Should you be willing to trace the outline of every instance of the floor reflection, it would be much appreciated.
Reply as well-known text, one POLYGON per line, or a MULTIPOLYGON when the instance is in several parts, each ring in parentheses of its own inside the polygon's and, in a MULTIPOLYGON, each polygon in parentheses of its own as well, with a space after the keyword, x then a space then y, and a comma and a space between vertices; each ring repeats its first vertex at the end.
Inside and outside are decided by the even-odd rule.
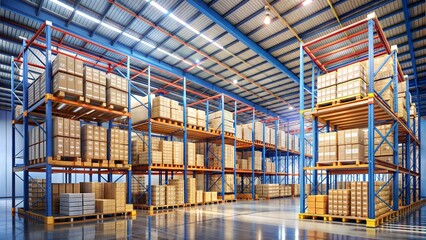
POLYGON ((367 229, 363 226, 349 223, 339 224, 321 221, 315 221, 297 220, 298 199, 287 198, 262 202, 258 201, 254 202, 249 201, 218 205, 212 205, 181 209, 166 213, 161 213, 154 216, 149 216, 140 210, 136 219, 121 219, 59 225, 47 227, 39 222, 10 216, 10 200, 0 200, 0 239, 80 239, 84 240, 99 239, 346 239, 350 238, 359 239, 369 238, 374 239, 426 239, 426 206, 403 218, 386 224, 376 229, 367 229))

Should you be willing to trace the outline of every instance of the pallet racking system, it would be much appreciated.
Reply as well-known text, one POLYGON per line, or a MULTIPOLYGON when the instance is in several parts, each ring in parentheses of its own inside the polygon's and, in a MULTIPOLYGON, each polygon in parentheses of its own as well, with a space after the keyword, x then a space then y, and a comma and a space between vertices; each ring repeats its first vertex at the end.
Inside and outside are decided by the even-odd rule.
MULTIPOLYGON (((58 116, 80 120, 80 125, 87 124, 108 125, 108 139, 112 127, 117 126, 112 119, 120 118, 131 124, 130 109, 115 110, 111 107, 90 105, 80 99, 72 100, 59 96, 54 95, 53 91, 52 62, 52 54, 62 54, 72 58, 80 59, 87 65, 110 72, 116 71, 128 80, 130 87, 130 58, 123 55, 120 62, 81 51, 74 47, 61 43, 65 37, 75 41, 80 41, 107 52, 110 50, 52 25, 49 21, 43 23, 31 40, 23 39, 22 53, 16 58, 11 60, 11 101, 13 110, 18 105, 22 106, 22 113, 17 116, 12 113, 12 163, 13 167, 12 184, 12 211, 15 212, 17 207, 23 202, 23 208, 18 212, 43 221, 49 224, 55 223, 55 219, 60 217, 54 215, 52 209, 52 174, 59 173, 65 174, 67 183, 71 182, 71 174, 89 174, 89 181, 93 181, 93 174, 98 176, 98 181, 114 182, 113 175, 121 175, 115 181, 126 175, 127 180, 127 193, 131 192, 131 172, 130 167, 131 157, 128 153, 129 164, 117 164, 98 165, 87 162, 75 161, 62 161, 53 157, 53 116, 58 116), (46 206, 44 213, 30 211, 29 198, 29 182, 31 178, 30 174, 35 172, 44 173, 47 187, 43 188, 46 206), (29 131, 31 126, 39 126, 46 136, 46 156, 44 160, 37 163, 29 163, 29 131), (33 75, 29 70, 29 66, 45 71, 46 75, 45 95, 31 106, 28 105, 28 97, 29 77, 33 75), (16 204, 16 177, 23 179, 24 193, 24 198, 22 202, 16 204), (19 68, 18 63, 22 64, 22 81, 14 87, 14 71, 19 68), (17 153, 16 138, 17 132, 23 139, 23 149, 17 153), (17 88, 21 83, 23 87, 23 101, 20 100, 15 92, 17 88), (20 153, 22 153, 23 163, 17 163, 20 153), (37 63, 29 61, 29 54, 33 54, 33 58, 37 63), (40 125, 45 122, 45 129, 40 125), (18 176, 22 170, 23 177, 18 176), (38 55, 42 55, 46 58, 42 59, 38 55), (22 130, 18 131, 21 124, 22 130)), ((127 194, 127 203, 131 203, 131 194, 127 194)), ((130 130, 130 127, 122 126, 120 127, 130 130)), ((132 137, 128 130, 128 139, 132 137)), ((130 151, 132 144, 127 144, 130 151)), ((106 160, 110 160, 109 150, 108 155, 106 160)), ((128 100, 132 94, 129 90, 128 100)), ((129 214, 135 215, 135 211, 129 214)))
MULTIPOLYGON (((201 100, 190 103, 190 106, 205 104, 207 117, 210 110, 215 107, 213 103, 217 103, 217 109, 221 111, 232 108, 234 113, 234 128, 236 129, 238 115, 251 110, 247 123, 256 121, 256 111, 254 107, 223 94, 208 96, 187 88, 187 79, 182 76, 183 83, 169 82, 160 77, 151 75, 151 66, 141 67, 140 61, 69 32, 65 30, 54 26, 49 22, 45 22, 30 40, 23 39, 23 51, 18 57, 11 60, 12 72, 12 84, 11 91, 12 109, 21 104, 24 112, 18 116, 12 115, 12 163, 13 167, 12 188, 13 212, 21 203, 16 203, 16 178, 22 178, 24 185, 23 213, 32 214, 33 217, 45 219, 46 222, 53 223, 52 200, 52 174, 59 173, 65 174, 66 182, 71 183, 71 174, 89 175, 89 181, 93 181, 93 175, 97 175, 97 181, 114 182, 114 175, 118 175, 115 182, 126 175, 127 189, 127 202, 132 204, 132 183, 133 175, 148 175, 148 186, 145 191, 150 195, 151 178, 153 174, 159 175, 160 183, 167 182, 176 173, 184 175, 186 189, 186 177, 191 174, 202 173, 208 177, 212 175, 220 175, 222 179, 225 173, 234 175, 234 183, 233 196, 237 195, 235 175, 249 176, 253 184, 257 178, 262 183, 290 183, 289 177, 292 177, 291 183, 296 183, 297 173, 288 173, 289 169, 295 170, 299 152, 290 149, 288 145, 284 148, 278 147, 278 131, 280 122, 280 118, 269 118, 263 122, 263 129, 271 121, 275 127, 275 146, 264 142, 250 141, 236 138, 236 134, 225 134, 223 121, 220 129, 208 129, 208 116, 205 129, 196 129, 189 127, 186 123, 186 111, 183 112, 184 116, 183 124, 172 124, 159 119, 151 119, 151 96, 152 80, 166 84, 182 91, 182 104, 184 109, 188 106, 186 93, 189 92, 205 98, 201 100), (238 149, 250 149, 253 155, 255 149, 262 149, 262 171, 236 169, 235 165, 230 169, 225 168, 222 160, 222 169, 206 168, 193 168, 185 164, 180 167, 151 166, 131 166, 131 147, 132 134, 141 135, 148 135, 147 147, 151 148, 151 139, 154 133, 170 139, 176 137, 183 138, 184 143, 190 140, 201 142, 213 142, 222 144, 222 155, 219 160, 224 158, 224 143, 231 144, 235 147, 234 158, 238 149), (80 124, 91 124, 104 125, 109 129, 108 136, 112 127, 118 126, 128 130, 128 160, 129 166, 111 166, 105 167, 67 161, 57 161, 53 159, 52 116, 61 116, 80 120, 80 124), (96 106, 80 101, 70 100, 52 94, 52 54, 60 54, 81 60, 87 65, 109 72, 114 71, 128 80, 128 110, 120 111, 101 106, 96 106), (29 212, 29 204, 28 187, 32 172, 44 173, 46 180, 45 196, 46 206, 46 211, 42 214, 35 215, 29 212), (32 125, 40 126, 40 122, 46 122, 46 140, 47 144, 45 161, 41 163, 30 164, 28 131, 32 125), (31 73, 29 66, 46 71, 46 95, 32 106, 28 106, 28 90, 31 73), (132 124, 131 111, 131 98, 137 99, 135 95, 148 97, 148 120, 141 123, 132 124), (266 172, 265 156, 270 156, 276 163, 276 172, 266 172), (22 64, 23 80, 15 87, 13 79, 16 69, 20 69, 17 63, 22 64), (147 81, 146 92, 141 89, 139 83, 133 81, 136 77, 145 76, 147 81), (22 151, 17 150, 17 133, 22 136, 24 144, 22 151), (17 87, 22 84, 24 95, 22 102, 15 92, 17 87), (80 50, 82 46, 75 43, 93 47, 92 51, 88 52, 80 50), (226 98, 233 103, 232 107, 225 105, 226 98), (19 153, 23 154, 23 163, 18 162, 19 153), (29 60, 30 53, 34 55, 35 63, 29 60), (36 52, 43 54, 45 59, 41 59, 36 52), (23 172, 23 177, 19 176, 19 172, 23 172), (18 126, 22 126, 21 132, 18 126), (161 178, 165 175, 165 181, 161 178)), ((251 186, 252 199, 255 199, 254 185, 251 186)), ((186 143, 184 145, 184 160, 186 164, 186 143)), ((222 191, 227 183, 222 180, 222 191)), ((212 185, 207 184, 206 189, 210 189, 212 185)), ((149 153, 149 163, 151 163, 151 153, 149 153)), ((254 127, 251 135, 254 140, 254 127)), ((225 192, 219 193, 224 198, 225 192)), ((150 206, 151 200, 150 196, 148 200, 150 206)), ((208 157, 206 153, 206 165, 208 157)))
MULTIPOLYGON (((368 78, 371 82, 368 86, 368 96, 356 100, 338 104, 334 106, 317 108, 312 107, 312 111, 308 115, 302 103, 300 110, 300 134, 304 134, 304 122, 306 117, 313 117, 313 165, 306 165, 302 158, 300 169, 301 174, 300 218, 322 218, 326 220, 339 219, 343 221, 349 219, 366 222, 367 227, 375 227, 387 219, 398 215, 401 211, 405 211, 418 203, 420 199, 418 192, 420 183, 419 144, 416 117, 410 118, 409 85, 406 80, 406 110, 409 116, 407 123, 398 117, 398 82, 403 82, 404 78, 401 68, 397 60, 397 50, 395 46, 390 47, 383 32, 377 17, 372 13, 362 20, 328 34, 322 37, 300 45, 300 82, 304 82, 304 68, 305 52, 315 66, 312 67, 313 77, 316 66, 321 72, 326 73, 351 64, 368 60, 368 78), (356 218, 325 215, 306 214, 304 183, 308 180, 314 182, 312 194, 316 195, 318 191, 318 174, 321 170, 327 173, 325 180, 327 184, 326 195, 331 186, 337 187, 337 180, 358 181, 362 179, 371 183, 380 180, 385 181, 385 185, 392 183, 392 205, 386 204, 393 211, 376 217, 375 208, 375 201, 381 189, 377 193, 374 184, 368 184, 368 216, 364 218, 356 218), (332 128, 337 131, 347 129, 368 127, 368 161, 364 163, 335 166, 317 166, 318 154, 318 123, 324 123, 326 133, 332 128), (384 89, 393 85, 395 99, 392 103, 394 111, 383 99, 381 95, 383 91, 377 92, 374 88, 374 78, 381 69, 393 56, 393 76, 384 89), (393 162, 389 163, 376 159, 375 153, 382 144, 388 144, 393 150, 393 162), (392 124, 392 129, 383 136, 375 125, 386 123, 392 124), (388 53, 388 55, 378 69, 374 69, 374 58, 388 53), (398 156, 399 146, 401 144, 404 153, 401 160, 404 166, 399 166, 400 161, 398 156), (379 146, 375 146, 374 140, 375 132, 379 134, 381 139, 379 146), (340 48, 327 52, 325 57, 323 50, 336 45, 340 48), (393 145, 386 139, 393 132, 393 145), (350 40, 350 45, 338 45, 350 40), (402 189, 399 189, 399 180, 402 180, 402 189), (312 172, 312 176, 308 175, 307 172, 312 172), (409 199, 412 194, 413 200, 409 199)), ((304 103, 304 89, 300 86, 300 102, 304 103)), ((301 156, 304 156, 303 144, 301 144, 301 156)))

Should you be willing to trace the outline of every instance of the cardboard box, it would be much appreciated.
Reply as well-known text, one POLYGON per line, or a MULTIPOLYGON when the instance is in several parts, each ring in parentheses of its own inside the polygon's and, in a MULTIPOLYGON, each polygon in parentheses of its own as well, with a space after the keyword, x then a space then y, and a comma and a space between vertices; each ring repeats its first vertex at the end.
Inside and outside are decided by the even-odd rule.
POLYGON ((53 82, 53 93, 55 93, 59 91, 67 92, 67 85, 68 81, 67 74, 60 72, 58 72, 58 73, 54 75, 53 82))
POLYGON ((55 58, 52 63, 52 75, 54 75, 58 72, 61 72, 66 73, 67 71, 67 58, 66 56, 62 54, 58 54, 55 58))
POLYGON ((92 68, 85 66, 83 69, 83 77, 85 82, 93 82, 93 73, 92 68))
POLYGON ((60 136, 64 136, 64 130, 63 126, 64 122, 62 117, 53 117, 53 137, 60 136))
POLYGON ((337 71, 334 71, 332 72, 318 76, 317 84, 317 88, 320 89, 321 89, 335 85, 337 81, 337 71))
POLYGON ((74 70, 75 66, 74 62, 74 58, 70 57, 67 56, 66 59, 67 69, 67 73, 71 75, 74 75, 74 70))

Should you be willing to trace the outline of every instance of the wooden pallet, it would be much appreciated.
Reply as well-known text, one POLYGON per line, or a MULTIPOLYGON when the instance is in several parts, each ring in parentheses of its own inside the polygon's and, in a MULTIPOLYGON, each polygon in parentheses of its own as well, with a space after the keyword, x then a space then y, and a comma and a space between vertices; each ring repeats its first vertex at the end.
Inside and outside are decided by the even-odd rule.
POLYGON ((83 102, 84 102, 84 97, 81 95, 73 93, 65 92, 66 91, 57 90, 53 95, 59 98, 61 98, 74 101, 83 102))
POLYGON ((91 163, 91 166, 98 167, 109 167, 109 161, 105 159, 93 159, 87 158, 89 159, 83 159, 82 161, 87 163, 87 164, 91 163))
POLYGON ((337 166, 337 161, 320 161, 322 162, 317 162, 317 167, 326 166, 337 166))
POLYGON ((65 161, 80 162, 82 161, 80 157, 73 157, 59 156, 56 156, 52 157, 52 160, 61 161, 65 161))
MULTIPOLYGON (((235 197, 239 200, 253 200, 252 195, 251 193, 247 194, 237 194, 237 197, 235 197)), ((259 199, 258 198, 258 194, 255 194, 255 200, 259 199)))
POLYGON ((111 104, 107 106, 108 109, 120 111, 125 112, 129 111, 128 110, 128 108, 123 106, 113 105, 115 104, 111 104))
POLYGON ((36 159, 30 160, 30 165, 33 165, 42 163, 46 162, 46 158, 38 158, 36 159))
POLYGON ((152 118, 156 121, 169 124, 183 127, 183 122, 170 119, 164 118, 152 118))
POLYGON ((21 216, 28 217, 35 220, 40 221, 44 223, 49 225, 54 224, 69 224, 81 222, 100 221, 98 220, 113 219, 119 217, 132 217, 136 216, 136 211, 115 212, 111 213, 101 213, 87 214, 71 216, 58 215, 50 216, 45 216, 40 212, 28 211, 24 211, 22 208, 18 209, 18 214, 21 216))
POLYGON ((106 102, 98 100, 92 99, 90 99, 86 97, 84 100, 85 103, 95 106, 106 107, 106 102))
POLYGON ((367 161, 353 160, 340 160, 337 162, 337 166, 352 165, 356 165, 358 166, 362 164, 368 164, 368 162, 367 161))
POLYGON ((187 124, 187 128, 196 130, 205 131, 206 129, 207 128, 203 127, 200 126, 187 124))
POLYGON ((338 105, 344 103, 363 99, 365 96, 362 94, 358 94, 354 95, 346 96, 344 97, 335 99, 318 103, 316 105, 317 108, 321 108, 325 107, 338 105))

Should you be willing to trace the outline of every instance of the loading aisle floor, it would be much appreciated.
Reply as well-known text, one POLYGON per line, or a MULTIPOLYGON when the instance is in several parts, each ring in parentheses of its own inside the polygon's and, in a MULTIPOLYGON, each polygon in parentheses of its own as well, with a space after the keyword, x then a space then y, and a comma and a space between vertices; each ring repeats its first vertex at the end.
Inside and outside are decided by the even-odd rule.
POLYGON ((91 223, 53 226, 46 229, 44 224, 31 221, 26 221, 22 218, 17 217, 13 218, 10 213, 11 201, 2 199, 0 203, 0 235, 2 239, 113 239, 117 238, 124 239, 129 235, 128 239, 180 239, 184 238, 193 239, 239 239, 243 238, 260 239, 344 239, 348 237, 386 239, 421 239, 426 237, 426 206, 416 210, 411 214, 392 222, 387 223, 375 229, 368 229, 363 225, 356 225, 352 223, 343 223, 316 221, 317 222, 298 220, 298 198, 286 198, 266 201, 242 201, 234 203, 202 206, 176 210, 167 214, 160 214, 150 217, 139 211, 137 219, 133 220, 122 220, 91 223))

